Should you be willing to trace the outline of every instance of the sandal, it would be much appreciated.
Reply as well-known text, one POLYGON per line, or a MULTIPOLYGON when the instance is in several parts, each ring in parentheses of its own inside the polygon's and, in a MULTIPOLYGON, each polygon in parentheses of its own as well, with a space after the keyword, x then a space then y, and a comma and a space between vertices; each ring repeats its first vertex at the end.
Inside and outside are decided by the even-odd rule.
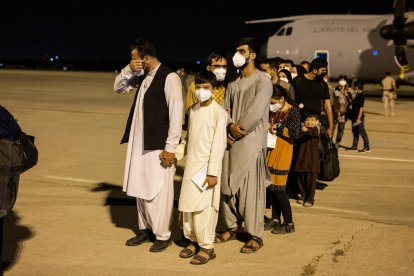
POLYGON ((262 246, 263 248, 263 241, 262 239, 258 237, 252 236, 250 240, 244 244, 244 245, 240 250, 241 254, 242 253, 248 254, 253 253, 260 249, 262 246))
POLYGON ((187 248, 182 249, 180 253, 179 252, 179 257, 184 258, 189 258, 193 256, 198 252, 200 248, 198 244, 195 242, 191 242, 191 244, 186 247, 187 248), (194 250, 191 249, 193 246, 194 250))
POLYGON ((209 249, 201 248, 200 246, 200 249, 198 253, 194 256, 190 262, 190 264, 197 265, 199 265, 207 263, 207 262, 216 258, 216 254, 214 253, 214 249, 209 249), (201 252, 206 253, 208 257, 206 257, 200 254, 201 252))
POLYGON ((237 235, 237 228, 230 228, 225 232, 220 234, 216 234, 214 243, 222 243, 227 242, 231 240, 235 240, 237 235), (224 237, 227 236, 227 238, 224 237))

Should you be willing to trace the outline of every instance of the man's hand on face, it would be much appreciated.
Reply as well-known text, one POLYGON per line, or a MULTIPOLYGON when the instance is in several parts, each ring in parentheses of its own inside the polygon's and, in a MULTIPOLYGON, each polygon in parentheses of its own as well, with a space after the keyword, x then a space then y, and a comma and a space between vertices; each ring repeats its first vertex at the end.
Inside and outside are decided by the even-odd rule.
POLYGON ((142 60, 138 59, 132 59, 129 64, 130 69, 134 72, 139 72, 143 69, 143 65, 142 60))

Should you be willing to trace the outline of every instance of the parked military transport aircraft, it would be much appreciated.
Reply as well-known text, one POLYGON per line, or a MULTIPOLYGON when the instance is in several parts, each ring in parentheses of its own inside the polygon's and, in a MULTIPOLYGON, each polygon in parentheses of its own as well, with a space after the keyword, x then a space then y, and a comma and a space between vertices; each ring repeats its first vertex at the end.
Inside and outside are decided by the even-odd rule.
POLYGON ((414 73, 408 61, 414 62, 414 39, 414 25, 414 12, 405 12, 405 0, 396 0, 394 4, 394 14, 378 15, 305 15, 271 19, 247 21, 246 24, 268 23, 275 22, 288 22, 278 29, 274 35, 269 37, 267 43, 264 47, 264 55, 268 57, 279 56, 286 59, 291 59, 296 63, 306 60, 310 61, 316 57, 327 58, 329 65, 329 74, 331 78, 336 78, 341 74, 354 75, 361 79, 377 81, 383 77, 386 71, 390 71, 396 77, 414 84, 414 73))

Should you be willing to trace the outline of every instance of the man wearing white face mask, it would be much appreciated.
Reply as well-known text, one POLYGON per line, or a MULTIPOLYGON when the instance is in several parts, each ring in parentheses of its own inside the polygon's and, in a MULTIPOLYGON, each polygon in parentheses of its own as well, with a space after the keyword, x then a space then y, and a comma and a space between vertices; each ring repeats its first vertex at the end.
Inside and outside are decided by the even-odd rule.
MULTIPOLYGON (((222 105, 224 100, 225 95, 226 83, 226 79, 225 79, 227 71, 227 58, 225 54, 217 51, 210 53, 207 59, 207 64, 206 69, 214 73, 218 82, 218 86, 214 88, 212 93, 212 97, 218 104, 222 105)), ((196 83, 192 82, 189 87, 187 92, 186 99, 186 106, 185 108, 187 116, 191 106, 200 101, 195 96, 195 84, 196 83)))
POLYGON ((228 122, 228 149, 223 160, 222 192, 220 212, 224 219, 227 229, 224 233, 217 235, 216 243, 226 242, 235 239, 239 226, 243 224, 244 229, 251 237, 240 250, 241 253, 253 253, 260 249, 263 245, 262 237, 264 229, 265 194, 266 186, 265 179, 270 177, 266 168, 267 135, 269 106, 272 93, 272 84, 269 78, 255 67, 255 62, 257 49, 253 38, 241 38, 235 43, 236 52, 233 58, 233 63, 240 71, 240 77, 229 84, 226 91, 225 108, 229 110, 230 116, 228 122))
POLYGON ((226 133, 227 113, 224 108, 216 102, 212 100, 212 92, 217 83, 215 75, 211 71, 204 70, 195 75, 195 95, 198 99, 199 103, 193 105, 189 111, 190 118, 187 139, 187 159, 182 184, 178 210, 182 212, 183 216, 183 228, 184 234, 192 243, 181 251, 179 256, 183 258, 187 258, 194 256, 190 263, 193 264, 203 264, 215 258, 213 246, 220 202, 220 178, 222 167, 222 161, 227 143, 226 133), (205 178, 203 185, 207 189, 201 189, 192 182, 193 177, 205 166, 207 165, 205 178))

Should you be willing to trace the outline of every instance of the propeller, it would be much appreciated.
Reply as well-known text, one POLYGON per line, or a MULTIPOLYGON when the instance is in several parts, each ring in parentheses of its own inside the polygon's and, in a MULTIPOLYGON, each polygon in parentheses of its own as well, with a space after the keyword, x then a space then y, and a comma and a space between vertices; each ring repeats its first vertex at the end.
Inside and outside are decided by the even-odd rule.
POLYGON ((407 18, 404 16, 406 0, 395 0, 394 5, 394 19, 392 25, 387 25, 381 28, 380 34, 383 38, 388 40, 392 40, 395 47, 395 60, 398 66, 405 72, 410 70, 410 66, 408 62, 406 53, 407 43, 407 39, 414 39, 414 22, 406 23, 407 18))

